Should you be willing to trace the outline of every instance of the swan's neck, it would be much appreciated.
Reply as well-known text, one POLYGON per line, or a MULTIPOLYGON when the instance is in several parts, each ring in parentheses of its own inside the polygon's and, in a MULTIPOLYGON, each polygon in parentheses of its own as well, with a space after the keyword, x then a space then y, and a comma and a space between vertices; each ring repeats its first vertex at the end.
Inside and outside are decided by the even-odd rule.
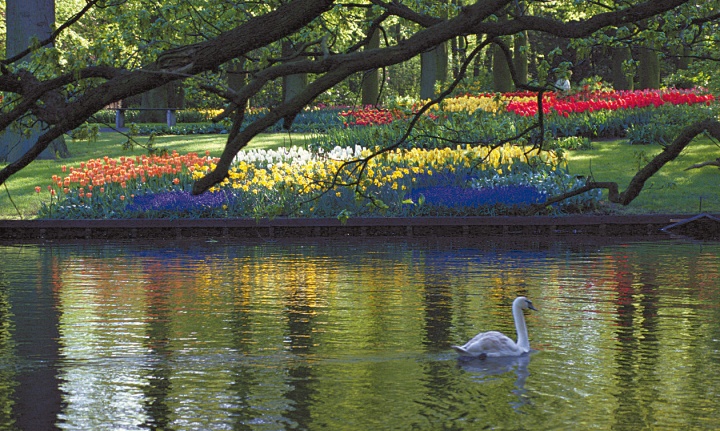
POLYGON ((523 311, 520 304, 513 304, 512 311, 516 328, 517 336, 517 344, 524 352, 529 352, 530 350, 528 335, 526 324, 523 311))

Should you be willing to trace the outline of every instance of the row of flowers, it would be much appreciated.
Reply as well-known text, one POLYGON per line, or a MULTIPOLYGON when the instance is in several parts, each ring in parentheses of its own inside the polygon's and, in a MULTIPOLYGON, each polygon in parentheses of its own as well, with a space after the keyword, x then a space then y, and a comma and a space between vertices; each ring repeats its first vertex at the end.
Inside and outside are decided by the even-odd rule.
MULTIPOLYGON (((228 177, 209 192, 198 196, 189 193, 193 182, 215 167, 216 160, 207 156, 173 154, 151 157, 93 160, 76 167, 68 167, 65 175, 52 178, 50 203, 43 206, 39 216, 49 218, 219 217, 338 217, 378 215, 393 216, 438 215, 478 215, 515 213, 545 200, 549 195, 575 187, 577 180, 565 172, 562 161, 555 153, 517 146, 507 145, 494 150, 484 147, 462 147, 426 150, 400 150, 374 155, 366 148, 336 148, 326 153, 316 153, 300 148, 244 152, 239 155, 228 177), (521 184, 493 183, 494 179, 514 176, 535 179, 521 184)), ((596 205, 600 196, 589 194, 572 204, 574 209, 596 205)))
MULTIPOLYGON (((687 90, 668 89, 662 90, 618 91, 595 91, 572 94, 549 92, 543 93, 543 114, 555 113, 564 117, 574 114, 604 110, 609 111, 650 107, 658 107, 664 105, 694 105, 698 104, 709 105, 715 101, 714 95, 697 90, 687 90)), ((533 116, 538 114, 537 93, 527 92, 511 92, 513 93, 495 94, 486 93, 475 95, 465 94, 443 100, 439 107, 434 108, 430 118, 437 118, 443 112, 461 112, 472 113, 478 110, 494 113, 507 112, 522 116, 533 116)), ((342 111, 345 126, 388 125, 396 120, 406 118, 410 112, 399 109, 382 109, 370 107, 342 111)))
MULTIPOLYGON (((713 94, 699 94, 693 91, 672 90, 612 91, 599 91, 580 97, 571 95, 559 97, 557 93, 545 93, 543 99, 543 114, 549 114, 554 112, 562 116, 567 117, 572 114, 598 111, 602 110, 613 111, 623 109, 632 109, 650 107, 658 107, 666 104, 675 105, 688 105, 703 104, 708 105, 715 100, 713 94)), ((523 116, 533 116, 537 114, 537 95, 528 94, 523 100, 510 101, 506 106, 507 111, 523 116)))

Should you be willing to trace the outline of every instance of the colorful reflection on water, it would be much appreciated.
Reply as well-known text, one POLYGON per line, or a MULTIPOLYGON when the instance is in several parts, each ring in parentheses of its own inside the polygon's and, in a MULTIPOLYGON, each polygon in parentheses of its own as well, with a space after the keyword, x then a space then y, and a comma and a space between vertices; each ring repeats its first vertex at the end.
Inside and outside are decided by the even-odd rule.
POLYGON ((228 243, 86 243, 2 246, 0 254, 0 429, 128 430, 143 429, 204 430, 304 430, 570 429, 715 429, 720 419, 720 244, 669 241, 604 245, 532 242, 496 242, 308 242, 236 244, 228 243), (509 305, 516 295, 528 295, 541 312, 527 314, 533 355, 509 361, 459 361, 448 346, 465 341, 480 330, 497 329, 515 337, 509 305))

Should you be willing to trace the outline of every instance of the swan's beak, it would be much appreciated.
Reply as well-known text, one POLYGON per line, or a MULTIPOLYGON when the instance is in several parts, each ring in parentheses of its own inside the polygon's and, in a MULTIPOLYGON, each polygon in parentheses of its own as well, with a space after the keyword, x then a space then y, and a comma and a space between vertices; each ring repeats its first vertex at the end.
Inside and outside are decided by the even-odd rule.
POLYGON ((528 307, 531 310, 538 311, 539 313, 539 310, 535 308, 531 303, 528 307))

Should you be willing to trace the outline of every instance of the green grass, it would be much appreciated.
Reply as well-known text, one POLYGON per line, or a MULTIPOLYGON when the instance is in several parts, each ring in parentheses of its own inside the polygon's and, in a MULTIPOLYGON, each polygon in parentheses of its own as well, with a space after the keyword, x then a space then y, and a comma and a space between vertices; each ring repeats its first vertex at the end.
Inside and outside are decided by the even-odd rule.
MULTIPOLYGON (((677 159, 667 164, 648 181, 639 196, 626 207, 619 206, 614 209, 623 213, 637 214, 652 213, 677 213, 720 212, 720 168, 708 167, 684 171, 693 164, 716 159, 718 155, 718 146, 707 138, 694 140, 677 159)), ((569 167, 572 174, 591 176, 597 181, 615 181, 623 192, 639 168, 661 151, 660 145, 636 146, 629 145, 625 140, 604 142, 595 142, 592 150, 570 152, 569 167)))
MULTIPOLYGON (((678 159, 668 164, 647 183, 645 189, 628 207, 612 207, 615 212, 636 214, 645 213, 696 213, 700 211, 720 213, 720 170, 713 167, 684 171, 689 165, 717 158, 718 146, 708 139, 699 139, 688 147, 678 159)), ((67 141, 72 157, 68 159, 55 161, 35 161, 0 187, 0 218, 32 218, 39 208, 41 199, 47 199, 46 187, 50 182, 53 174, 61 175, 61 165, 75 165, 93 158, 129 156, 145 154, 145 150, 137 145, 133 151, 122 150, 125 137, 116 133, 101 133, 98 141, 93 143, 67 141), (43 187, 43 192, 38 196, 34 190, 37 185, 43 187)), ((662 149, 658 146, 631 146, 624 141, 594 142, 594 149, 569 152, 569 168, 572 174, 591 176, 597 181, 617 181, 622 192, 637 171, 639 164, 655 155, 662 149)), ((221 135, 192 135, 188 136, 166 136, 156 138, 155 146, 159 149, 175 150, 180 153, 195 152, 202 154, 208 149, 213 156, 220 156, 227 136, 221 135)), ((310 135, 262 134, 252 141, 248 148, 274 148, 293 145, 301 145, 310 139, 310 135)), ((147 138, 139 138, 141 142, 147 138)))
MULTIPOLYGON (((66 137, 66 141, 72 157, 60 160, 36 160, 0 186, 0 219, 33 218, 40 206, 41 201, 46 201, 48 197, 46 188, 54 174, 62 175, 61 165, 76 166, 81 162, 106 156, 113 158, 124 156, 129 157, 148 153, 143 147, 136 146, 131 150, 123 150, 122 145, 127 139, 119 133, 100 133, 97 142, 73 141, 66 137), (35 191, 35 186, 41 186, 44 190, 39 196, 35 191)), ((154 146, 159 150, 165 149, 182 153, 195 152, 202 155, 208 149, 211 155, 219 157, 226 141, 228 135, 191 135, 187 136, 168 136, 156 137, 154 146)), ((279 134, 262 134, 253 139, 247 148, 274 148, 295 145, 303 145, 311 135, 278 133, 279 134)), ((136 141, 143 143, 147 142, 147 137, 138 137, 136 141)))

